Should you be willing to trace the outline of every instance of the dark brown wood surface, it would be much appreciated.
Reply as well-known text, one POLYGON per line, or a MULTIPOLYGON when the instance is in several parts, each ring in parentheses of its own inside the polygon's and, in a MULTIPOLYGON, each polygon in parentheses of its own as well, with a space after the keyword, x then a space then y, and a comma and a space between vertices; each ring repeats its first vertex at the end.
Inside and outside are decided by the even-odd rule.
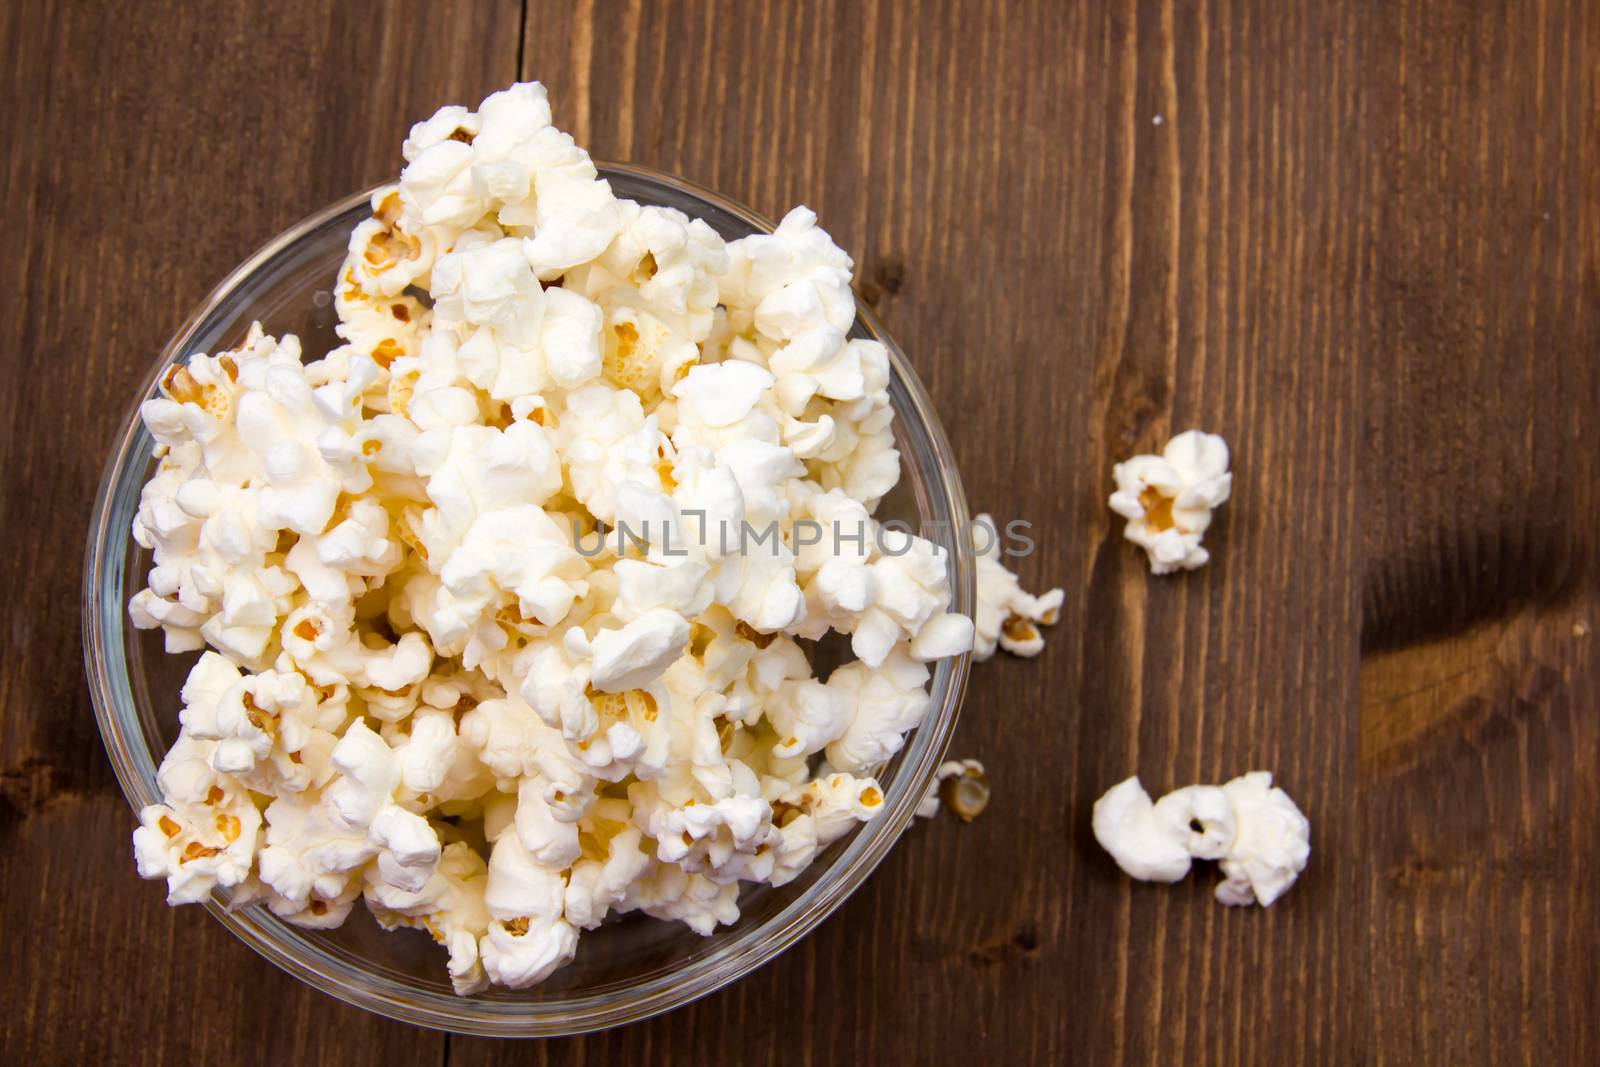
POLYGON ((8 1063, 1297 1063, 1600 1063, 1600 578, 1595 567, 1600 451, 1600 9, 1586 0, 1038 3, 311 3, 27 3, 0 4, 0 235, 0 516, 5 655, 0 694, 0 1059, 8 1063), (133 388, 186 312, 233 263, 308 211, 395 171, 406 126, 444 102, 470 102, 519 76, 547 82, 561 123, 599 155, 673 170, 773 214, 804 201, 857 258, 859 287, 909 352, 944 416, 975 508, 1035 522, 1040 548, 1023 579, 1067 588, 1067 609, 1038 661, 998 660, 976 671, 955 748, 986 761, 996 787, 990 811, 969 827, 945 819, 914 829, 862 891, 801 945, 751 978, 665 1018, 584 1039, 505 1044, 418 1031, 336 1004, 272 969, 197 909, 170 910, 132 871, 129 814, 99 744, 81 672, 79 562, 99 466, 133 388), (1271 768, 1313 820, 1313 860, 1301 883, 1270 911, 1225 909, 1211 901, 1208 872, 1172 888, 1130 884, 1091 840, 1088 810, 1101 791, 1133 771, 1157 789, 1271 768), (1226 435, 1237 476, 1202 572, 1153 581, 1104 505, 1113 462, 1193 425, 1226 435))

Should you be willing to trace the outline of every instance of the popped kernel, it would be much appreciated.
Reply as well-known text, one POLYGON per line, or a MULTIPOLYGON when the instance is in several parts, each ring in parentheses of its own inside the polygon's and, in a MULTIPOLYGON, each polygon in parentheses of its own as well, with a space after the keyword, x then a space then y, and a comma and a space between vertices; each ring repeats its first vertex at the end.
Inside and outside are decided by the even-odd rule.
POLYGON ((1116 487, 1108 502, 1113 511, 1127 519, 1123 536, 1144 550, 1154 575, 1203 566, 1211 557, 1201 542, 1212 521, 1214 511, 1230 498, 1232 479, 1228 446, 1220 436, 1190 430, 1169 440, 1161 455, 1140 455, 1118 464, 1113 471, 1116 487))

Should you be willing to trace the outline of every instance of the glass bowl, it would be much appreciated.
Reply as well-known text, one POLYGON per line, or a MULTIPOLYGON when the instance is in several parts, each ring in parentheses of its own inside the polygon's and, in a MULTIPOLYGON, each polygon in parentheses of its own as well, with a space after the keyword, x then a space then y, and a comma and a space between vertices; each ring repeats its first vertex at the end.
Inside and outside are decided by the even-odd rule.
MULTIPOLYGON (((205 903, 217 920, 268 960, 311 985, 352 1004, 406 1022, 463 1033, 505 1036, 546 1036, 590 1031, 647 1018, 705 995, 773 959, 839 906, 879 863, 910 822, 945 753, 964 690, 969 660, 964 655, 935 665, 928 716, 898 755, 878 771, 887 799, 880 815, 825 851, 798 879, 779 889, 747 885, 740 896, 741 920, 704 938, 681 925, 631 914, 582 935, 576 960, 535 989, 458 997, 450 987, 443 950, 418 930, 383 931, 359 905, 339 930, 316 933, 288 925, 259 905, 229 911, 224 890, 205 903)), ((127 623, 126 604, 142 583, 151 560, 129 535, 141 488, 152 470, 152 439, 137 417, 137 404, 154 394, 158 377, 172 362, 233 346, 256 319, 272 334, 296 332, 312 358, 337 344, 330 291, 353 227, 368 215, 369 190, 335 204, 282 233, 233 271, 208 297, 172 339, 134 396, 99 488, 87 549, 83 617, 86 670, 101 734, 124 793, 134 810, 159 800, 156 767, 178 733, 179 688, 195 656, 166 655, 159 631, 137 631, 127 623)), ((966 502, 948 443, 927 395, 904 356, 864 305, 851 335, 879 339, 888 349, 892 370, 890 389, 903 471, 901 485, 879 506, 878 518, 903 520, 947 550, 955 610, 972 614, 975 581, 966 502)), ((773 225, 746 208, 679 179, 631 165, 601 165, 618 196, 671 207, 701 218, 728 239, 771 230, 773 225)), ((126 877, 136 878, 130 847, 126 877)))

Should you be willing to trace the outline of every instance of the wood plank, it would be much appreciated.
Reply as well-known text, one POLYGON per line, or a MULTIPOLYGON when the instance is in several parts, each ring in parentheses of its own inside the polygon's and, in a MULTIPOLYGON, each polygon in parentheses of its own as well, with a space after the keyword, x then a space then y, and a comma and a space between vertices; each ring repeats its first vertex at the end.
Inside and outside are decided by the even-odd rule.
POLYGON ((1587 1063, 1600 1059, 1600 1032, 1592 1008, 1600 999, 1600 861, 1593 828, 1600 811, 1599 645, 1589 633, 1600 617, 1595 524, 1600 453, 1600 288, 1593 251, 1600 246, 1600 95, 1600 22, 1593 4, 1407 4, 1392 12, 1376 54, 1391 83, 1373 126, 1373 151, 1385 155, 1382 242, 1371 249, 1372 343, 1363 354, 1362 504, 1365 557, 1360 779, 1369 849, 1375 1061, 1387 1063, 1587 1063))
POLYGON ((10 388, 0 414, 0 525, 7 533, 0 580, 10 599, 0 697, 0 960, 5 1006, 0 1035, 6 1063, 437 1062, 444 1038, 400 1027, 325 998, 271 967, 197 909, 168 910, 160 887, 135 879, 128 837, 134 824, 103 755, 81 676, 77 565, 104 453, 134 388, 173 329, 222 274, 265 240, 320 205, 397 171, 399 145, 409 122, 446 100, 477 97, 514 76, 521 5, 512 1, 411 7, 149 3, 107 11, 97 5, 35 2, 0 6, 0 46, 6 55, 1 210, 13 253, 0 259, 0 290, 9 294, 0 325, 0 355, 10 388))

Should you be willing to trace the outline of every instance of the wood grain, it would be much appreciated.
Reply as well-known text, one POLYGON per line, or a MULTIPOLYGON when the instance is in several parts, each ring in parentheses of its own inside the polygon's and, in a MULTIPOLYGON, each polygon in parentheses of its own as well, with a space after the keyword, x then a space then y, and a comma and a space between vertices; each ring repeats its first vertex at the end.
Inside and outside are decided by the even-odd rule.
POLYGON ((0 109, 5 229, 19 244, 1 263, 0 363, 15 385, 0 418, 1 588, 14 591, 0 701, 0 902, 5 1061, 162 1060, 609 1063, 1582 1063, 1600 1060, 1600 863, 1592 830, 1600 813, 1600 575, 1595 566, 1600 444, 1600 12, 1582 0, 1006 3, 998 0, 390 5, 202 6, 173 0, 104 16, 87 5, 0 6, 9 108, 0 109), (79 670, 76 564, 103 449, 133 385, 188 306, 249 249, 311 209, 393 170, 405 125, 446 101, 472 102, 518 73, 550 85, 558 120, 598 155, 674 170, 774 215, 806 202, 857 260, 858 285, 908 351, 942 412, 975 508, 1033 521, 1040 551, 1021 566, 1025 582, 1066 586, 1068 607, 1040 660, 1000 659, 977 670, 955 748, 985 760, 997 788, 982 821, 920 825, 837 915, 785 956, 748 979, 662 1019, 585 1038, 524 1045, 424 1034, 341 1007, 273 971, 196 911, 169 912, 129 868, 129 817, 99 749, 79 670), (1173 888, 1130 884, 1091 840, 1087 814, 1099 792, 1132 772, 1161 789, 1270 767, 1313 819, 1313 860, 1300 885, 1269 912, 1224 909, 1212 901, 1209 871, 1173 888), (1112 463, 1193 425, 1223 433, 1235 448, 1236 492, 1213 531, 1214 563, 1183 578, 1151 580, 1104 506, 1112 463))

